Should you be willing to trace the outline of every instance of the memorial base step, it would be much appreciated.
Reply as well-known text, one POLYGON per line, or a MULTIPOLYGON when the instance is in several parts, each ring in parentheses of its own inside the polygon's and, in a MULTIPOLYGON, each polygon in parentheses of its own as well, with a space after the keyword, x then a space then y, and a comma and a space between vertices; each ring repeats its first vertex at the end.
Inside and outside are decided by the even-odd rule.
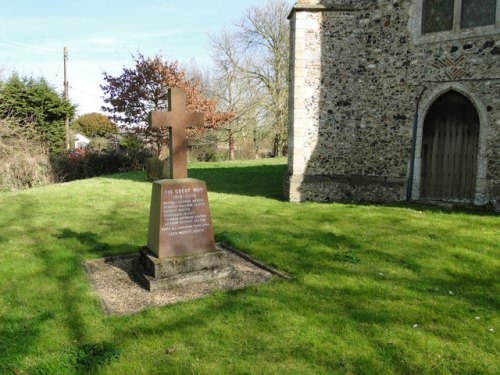
POLYGON ((233 272, 233 268, 228 261, 226 252, 218 249, 212 252, 173 257, 158 258, 146 247, 139 249, 141 269, 138 270, 138 275, 144 287, 150 291, 163 290, 188 284, 206 282, 230 276, 233 272))

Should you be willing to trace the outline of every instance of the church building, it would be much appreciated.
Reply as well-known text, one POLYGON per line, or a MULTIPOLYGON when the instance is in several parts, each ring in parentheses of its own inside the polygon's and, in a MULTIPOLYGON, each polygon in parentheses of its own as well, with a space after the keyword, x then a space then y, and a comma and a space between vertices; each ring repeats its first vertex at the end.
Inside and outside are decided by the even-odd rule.
POLYGON ((289 107, 289 159, 285 190, 289 200, 389 202, 408 201, 437 201, 466 203, 500 209, 500 0, 298 0, 290 14, 291 33, 289 107))

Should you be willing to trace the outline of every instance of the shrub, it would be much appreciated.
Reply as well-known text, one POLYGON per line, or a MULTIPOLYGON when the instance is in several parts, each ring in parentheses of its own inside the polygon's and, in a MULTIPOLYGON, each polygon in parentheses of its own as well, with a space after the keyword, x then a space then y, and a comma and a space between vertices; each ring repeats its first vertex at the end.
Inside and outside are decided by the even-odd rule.
POLYGON ((111 146, 110 142, 105 138, 103 137, 94 137, 96 138, 92 138, 86 149, 91 152, 95 152, 99 154, 110 148, 111 146))
POLYGON ((204 154, 204 159, 200 161, 214 162, 227 160, 227 152, 221 151, 210 151, 204 154))
POLYGON ((50 155, 47 149, 39 138, 34 138, 32 124, 19 124, 18 120, 11 118, 7 119, 0 119, 0 190, 13 190, 38 186, 53 183, 87 178, 101 175, 134 170, 145 170, 151 153, 143 149, 127 150, 104 150, 92 151, 78 150, 50 155))
POLYGON ((83 179, 113 173, 137 170, 145 170, 147 166, 147 162, 151 155, 148 151, 142 149, 133 151, 125 150, 108 150, 100 153, 94 152, 88 152, 76 150, 70 153, 61 154, 53 157, 52 161, 52 165, 59 181, 69 181, 79 179, 83 179))
POLYGON ((188 156, 190 160, 205 162, 210 162, 223 161, 228 159, 227 151, 218 151, 212 147, 191 147, 188 153, 188 156))
POLYGON ((163 160, 156 157, 151 157, 147 163, 147 180, 152 181, 163 179, 168 179, 172 178, 172 174, 170 168, 170 158, 163 160))
POLYGON ((81 132, 88 137, 105 137, 112 134, 116 134, 118 131, 117 127, 106 115, 99 113, 92 112, 82 115, 77 118, 72 125, 74 129, 81 132))
POLYGON ((39 139, 33 137, 33 130, 31 124, 24 124, 20 126, 17 120, 10 118, 0 119, 0 190, 13 190, 32 187, 52 183, 54 179, 47 149, 44 146, 39 139))
POLYGON ((121 148, 129 150, 137 150, 142 149, 143 145, 143 143, 140 138, 133 134, 127 134, 120 140, 119 144, 121 148))
POLYGON ((14 74, 0 86, 0 96, 3 98, 0 101, 0 116, 4 118, 11 116, 16 119, 16 126, 29 128, 33 137, 38 136, 49 148, 51 152, 63 152, 65 135, 64 121, 66 117, 72 118, 75 111, 75 106, 61 97, 54 88, 50 86, 46 80, 42 78, 34 79, 36 78, 20 77, 14 74))

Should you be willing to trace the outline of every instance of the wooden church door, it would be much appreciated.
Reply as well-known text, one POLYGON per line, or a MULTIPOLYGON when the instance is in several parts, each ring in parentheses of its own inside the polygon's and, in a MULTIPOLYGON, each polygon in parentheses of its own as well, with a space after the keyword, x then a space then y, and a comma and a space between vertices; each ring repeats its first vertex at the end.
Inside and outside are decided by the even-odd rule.
POLYGON ((479 135, 479 116, 473 104, 465 97, 457 92, 451 91, 438 98, 429 109, 424 122, 422 152, 421 196, 424 199, 473 202, 476 182, 479 135))

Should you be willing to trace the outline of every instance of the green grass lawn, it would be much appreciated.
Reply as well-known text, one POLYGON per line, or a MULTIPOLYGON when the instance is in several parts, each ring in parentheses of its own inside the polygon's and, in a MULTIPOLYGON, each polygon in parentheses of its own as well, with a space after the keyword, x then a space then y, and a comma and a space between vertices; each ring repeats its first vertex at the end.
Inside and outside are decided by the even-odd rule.
POLYGON ((97 373, 108 374, 224 373, 327 374, 436 374, 500 374, 500 218, 491 213, 440 210, 418 206, 383 206, 350 204, 288 203, 281 200, 282 182, 286 167, 284 159, 190 165, 189 175, 207 181, 216 240, 231 244, 262 261, 294 276, 293 281, 279 280, 237 291, 219 292, 202 299, 146 310, 130 316, 106 316, 81 266, 82 260, 135 251, 146 242, 151 184, 140 173, 127 173, 16 192, 0 192, 0 373, 33 374, 97 373))

